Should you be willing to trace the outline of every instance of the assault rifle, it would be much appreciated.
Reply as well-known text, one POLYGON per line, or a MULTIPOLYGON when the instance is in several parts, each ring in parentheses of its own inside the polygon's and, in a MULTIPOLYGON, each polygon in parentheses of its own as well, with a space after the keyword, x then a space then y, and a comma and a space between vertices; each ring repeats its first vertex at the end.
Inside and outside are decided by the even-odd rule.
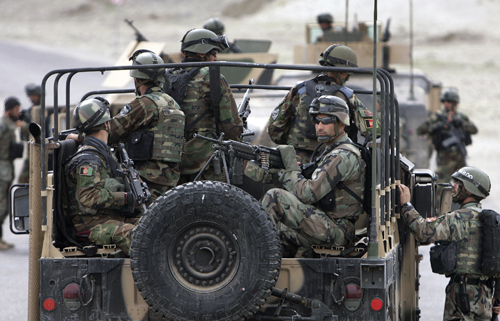
MULTIPOLYGON (((238 107, 238 114, 241 119, 242 119, 243 123, 244 132, 241 136, 247 136, 252 135, 255 133, 248 131, 247 119, 251 112, 250 106, 249 103, 250 98, 249 93, 250 95, 251 88, 248 88, 244 95, 243 99, 241 102, 238 107)), ((255 82, 254 78, 249 80, 249 85, 253 85, 255 82)))
MULTIPOLYGON (((151 195, 148 187, 146 183, 140 181, 138 171, 133 167, 134 163, 132 159, 130 159, 123 143, 118 144, 118 150, 121 161, 121 163, 124 168, 123 172, 124 176, 125 186, 126 190, 134 195, 135 201, 138 205, 142 205, 144 211, 146 211, 146 207, 145 203, 151 198, 151 195)), ((133 211, 133 209, 130 210, 133 211)))
POLYGON ((453 123, 447 123, 449 127, 448 131, 449 135, 449 137, 445 139, 441 142, 441 145, 446 149, 452 146, 456 146, 464 158, 467 154, 467 152, 465 146, 465 139, 464 134, 461 130, 456 128, 453 123))
POLYGON ((270 147, 259 145, 252 145, 248 143, 231 140, 222 140, 224 133, 222 133, 219 139, 215 139, 196 134, 194 136, 213 142, 213 148, 217 150, 212 155, 195 179, 196 181, 208 165, 213 162, 214 166, 214 170, 217 175, 222 173, 221 162, 222 161, 226 175, 227 182, 238 185, 243 183, 244 160, 253 161, 261 166, 265 170, 273 168, 278 169, 285 169, 279 150, 270 147), (229 160, 229 168, 226 156, 229 160))

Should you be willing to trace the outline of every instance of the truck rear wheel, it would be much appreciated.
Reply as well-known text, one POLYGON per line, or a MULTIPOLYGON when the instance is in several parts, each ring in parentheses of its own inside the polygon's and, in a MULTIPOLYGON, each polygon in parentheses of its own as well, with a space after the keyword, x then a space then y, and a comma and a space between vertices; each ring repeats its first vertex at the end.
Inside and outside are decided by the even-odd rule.
POLYGON ((131 248, 131 267, 136 286, 145 300, 156 314, 170 320, 242 320, 253 315, 269 296, 278 277, 281 260, 280 245, 276 229, 268 214, 263 210, 259 202, 237 187, 220 182, 204 181, 184 184, 173 189, 156 200, 142 217, 134 233, 131 248))

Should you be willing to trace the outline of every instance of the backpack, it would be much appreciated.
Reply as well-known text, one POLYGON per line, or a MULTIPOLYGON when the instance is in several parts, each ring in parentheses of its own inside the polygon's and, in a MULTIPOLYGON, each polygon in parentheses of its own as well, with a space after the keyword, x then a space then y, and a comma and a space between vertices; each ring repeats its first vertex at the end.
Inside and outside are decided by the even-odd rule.
POLYGON ((500 246, 500 215, 493 210, 483 209, 479 215, 479 219, 484 227, 482 227, 483 237, 481 247, 482 251, 480 269, 482 273, 491 276, 495 275, 500 270, 500 254, 499 250, 500 246))

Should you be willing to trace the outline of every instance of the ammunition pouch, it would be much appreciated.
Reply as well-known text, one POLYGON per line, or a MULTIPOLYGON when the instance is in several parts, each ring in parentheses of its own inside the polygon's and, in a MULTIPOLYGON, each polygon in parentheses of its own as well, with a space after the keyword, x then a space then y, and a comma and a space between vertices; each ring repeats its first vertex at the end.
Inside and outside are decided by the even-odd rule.
POLYGON ((146 161, 152 158, 153 152, 154 133, 151 131, 136 131, 132 132, 127 141, 127 151, 130 158, 134 161, 146 161))
POLYGON ((9 158, 11 159, 20 158, 23 156, 24 144, 22 143, 15 142, 11 142, 9 149, 9 158))
POLYGON ((457 264, 456 260, 457 256, 457 242, 448 242, 446 243, 438 243, 430 248, 430 256, 431 268, 433 273, 442 274, 449 274, 455 271, 457 264))

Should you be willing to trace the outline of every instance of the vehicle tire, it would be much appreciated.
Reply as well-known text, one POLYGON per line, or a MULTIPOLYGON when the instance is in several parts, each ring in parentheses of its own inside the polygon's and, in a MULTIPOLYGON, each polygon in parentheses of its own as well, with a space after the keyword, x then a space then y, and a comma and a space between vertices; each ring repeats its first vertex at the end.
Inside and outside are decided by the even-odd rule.
POLYGON ((269 296, 277 280, 281 262, 280 244, 278 235, 274 224, 259 202, 241 189, 225 183, 210 181, 202 181, 181 185, 169 191, 155 201, 141 218, 134 232, 131 247, 131 265, 134 281, 142 296, 156 314, 169 320, 242 320, 253 315, 269 296))

